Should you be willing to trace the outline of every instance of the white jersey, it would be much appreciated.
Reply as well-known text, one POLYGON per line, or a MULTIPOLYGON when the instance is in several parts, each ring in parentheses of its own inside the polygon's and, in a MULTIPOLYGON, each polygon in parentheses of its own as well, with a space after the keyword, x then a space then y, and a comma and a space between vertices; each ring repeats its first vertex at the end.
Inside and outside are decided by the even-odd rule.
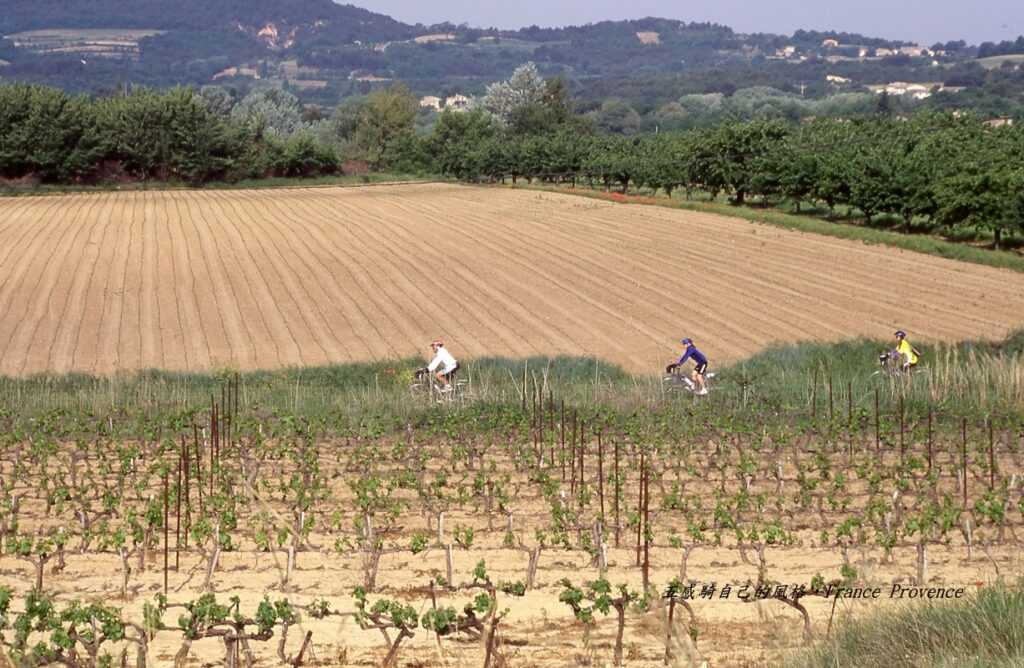
POLYGON ((456 368, 457 362, 453 356, 442 346, 437 349, 433 359, 428 366, 428 371, 435 372, 440 365, 442 373, 448 374, 456 368))

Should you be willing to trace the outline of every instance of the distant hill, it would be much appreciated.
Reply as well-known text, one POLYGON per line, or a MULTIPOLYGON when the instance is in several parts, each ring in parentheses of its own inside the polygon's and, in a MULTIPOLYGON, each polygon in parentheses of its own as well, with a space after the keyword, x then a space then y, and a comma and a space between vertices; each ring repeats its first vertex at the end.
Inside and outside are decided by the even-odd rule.
POLYGON ((560 28, 529 27, 519 30, 479 29, 450 23, 409 25, 371 11, 326 0, 3 0, 0 26, 0 81, 34 81, 89 92, 109 92, 129 83, 154 86, 222 84, 244 91, 254 85, 285 85, 310 101, 334 104, 340 98, 400 79, 422 94, 480 93, 488 83, 508 76, 515 67, 531 59, 545 75, 562 74, 577 89, 616 91, 638 80, 685 82, 663 92, 668 100, 683 92, 727 92, 736 85, 766 85, 810 95, 828 93, 824 75, 836 68, 856 85, 923 80, 933 76, 931 51, 900 53, 901 43, 848 33, 799 31, 790 36, 763 33, 739 34, 726 26, 655 18, 605 22, 560 28))
POLYGON ((413 35, 414 29, 387 16, 349 5, 342 5, 326 0, 5 0, 5 6, 0 13, 0 33, 8 34, 31 30, 59 28, 123 28, 211 32, 236 30, 244 32, 274 24, 280 37, 294 33, 295 38, 325 37, 337 41, 404 39, 413 35))

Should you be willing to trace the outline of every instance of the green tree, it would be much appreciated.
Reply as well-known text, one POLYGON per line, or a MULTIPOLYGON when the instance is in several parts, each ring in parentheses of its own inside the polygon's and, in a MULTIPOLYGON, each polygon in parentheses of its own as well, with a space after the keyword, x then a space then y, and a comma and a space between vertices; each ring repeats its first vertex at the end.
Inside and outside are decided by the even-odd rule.
POLYGON ((586 124, 581 117, 576 116, 566 81, 561 76, 543 81, 543 92, 539 98, 516 106, 509 112, 507 122, 509 132, 515 135, 525 135, 553 133, 566 126, 572 126, 582 131, 586 131, 586 124))
POLYGON ((482 107, 496 118, 501 125, 508 126, 518 117, 531 117, 537 109, 544 107, 545 98, 555 91, 550 90, 532 62, 528 62, 516 68, 511 77, 506 81, 501 81, 489 85, 481 102, 482 107))
POLYGON ((100 132, 108 157, 120 161, 126 171, 140 178, 182 179, 196 184, 225 175, 234 165, 233 156, 239 151, 238 144, 243 138, 231 130, 226 121, 209 110, 204 102, 189 89, 176 88, 163 93, 143 89, 135 91, 128 97, 106 99, 99 104, 98 113, 100 132))
POLYGON ((106 149, 96 128, 96 119, 90 101, 85 96, 71 97, 59 90, 38 86, 17 84, 0 87, 0 174, 9 177, 19 177, 34 173, 46 181, 61 181, 78 180, 89 175, 106 149))
POLYGON ((434 169, 439 173, 462 179, 477 178, 482 172, 480 147, 481 143, 496 137, 499 129, 492 115, 480 109, 467 112, 446 111, 440 114, 431 134, 426 141, 427 152, 433 157, 434 169))
POLYGON ((354 135, 354 142, 364 153, 369 163, 375 168, 381 168, 386 162, 389 150, 395 142, 412 134, 418 107, 416 99, 405 85, 397 84, 384 89, 372 92, 366 99, 360 111, 354 135))
POLYGON ((596 126, 603 131, 615 134, 633 135, 639 132, 641 127, 641 117, 634 108, 621 99, 614 98, 603 102, 599 110, 592 114, 592 118, 596 126))
POLYGON ((638 147, 640 158, 638 166, 637 182, 657 190, 662 189, 670 198, 675 189, 688 183, 688 159, 689 147, 686 135, 665 133, 643 137, 638 147))
POLYGON ((757 173, 754 168, 766 166, 763 161, 774 147, 788 135, 789 129, 786 124, 775 120, 740 123, 728 123, 701 134, 695 145, 695 158, 698 162, 697 172, 703 186, 714 192, 728 191, 733 194, 733 202, 739 206, 745 203, 746 195, 756 189, 764 193, 775 176, 765 173, 757 173))
POLYGON ((303 111, 301 103, 295 95, 280 89, 269 88, 253 90, 231 110, 232 119, 246 123, 261 132, 269 134, 289 135, 294 132, 310 128, 310 124, 303 120, 303 111))
POLYGON ((612 135, 598 137, 590 145, 587 156, 583 159, 582 166, 585 173, 602 181, 607 191, 613 182, 620 184, 624 193, 628 191, 629 185, 639 173, 640 139, 612 135))
POLYGON ((237 101, 233 92, 221 86, 207 85, 200 88, 198 94, 201 100, 210 111, 221 116, 229 116, 237 101))

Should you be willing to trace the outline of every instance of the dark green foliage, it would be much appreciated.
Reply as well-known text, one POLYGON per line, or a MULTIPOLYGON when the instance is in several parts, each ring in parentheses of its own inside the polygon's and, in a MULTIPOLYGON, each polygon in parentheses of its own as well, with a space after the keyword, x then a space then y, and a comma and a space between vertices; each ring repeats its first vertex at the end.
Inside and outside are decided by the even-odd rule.
POLYGON ((55 183, 82 183, 106 179, 179 181, 195 185, 211 181, 272 176, 312 176, 337 172, 340 164, 334 150, 303 129, 288 135, 264 132, 260 124, 243 117, 234 121, 189 88, 175 88, 163 93, 141 88, 126 96, 97 99, 69 95, 55 89, 18 84, 0 87, 0 177, 17 178, 28 176, 55 183))
POLYGON ((491 116, 482 111, 475 110, 467 113, 446 112, 441 114, 427 143, 428 148, 438 172, 462 179, 470 179, 491 171, 485 157, 496 162, 501 162, 504 147, 503 143, 489 143, 499 132, 497 125, 491 116), (488 149, 486 153, 480 153, 482 148, 488 149))
POLYGON ((352 139, 373 168, 382 168, 400 145, 408 144, 408 139, 412 135, 417 108, 417 100, 405 86, 397 85, 386 89, 375 91, 366 98, 358 114, 352 139))
POLYGON ((981 58, 1004 55, 1017 54, 1024 54, 1024 35, 1020 35, 1016 40, 1009 40, 1003 41, 997 44, 990 42, 985 42, 980 45, 978 51, 978 57, 981 58))
POLYGON ((757 121, 749 123, 726 124, 704 134, 694 145, 696 170, 702 177, 703 186, 713 192, 731 192, 734 203, 743 204, 748 193, 768 194, 773 192, 775 176, 770 173, 764 160, 774 145, 784 140, 790 130, 787 125, 777 121, 757 121))
POLYGON ((300 131, 285 139, 273 139, 269 141, 272 155, 271 170, 275 175, 289 177, 302 177, 333 173, 338 169, 338 158, 331 148, 322 144, 308 131, 300 131))
POLYGON ((230 130, 226 122, 209 110, 191 90, 178 88, 164 93, 143 90, 126 97, 111 98, 96 103, 94 110, 101 144, 104 148, 104 159, 118 161, 126 172, 139 179, 159 178, 164 180, 175 178, 192 183, 198 183, 224 176, 233 165, 232 156, 240 147, 233 144, 230 130))
POLYGON ((45 180, 58 181, 76 180, 89 172, 104 151, 97 127, 97 119, 85 97, 72 97, 55 89, 18 84, 0 87, 0 176, 17 177, 32 173, 45 180))

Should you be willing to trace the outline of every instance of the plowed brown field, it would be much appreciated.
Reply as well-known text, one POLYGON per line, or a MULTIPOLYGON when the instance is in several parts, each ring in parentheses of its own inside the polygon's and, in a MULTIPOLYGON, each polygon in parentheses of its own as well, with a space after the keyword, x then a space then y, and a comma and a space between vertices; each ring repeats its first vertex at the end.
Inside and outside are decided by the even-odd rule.
POLYGON ((1024 275, 887 248, 793 232, 713 215, 599 201, 549 193, 430 184, 387 187, 113 193, 0 199, 0 373, 12 376, 44 371, 108 372, 151 367, 179 370, 267 368, 423 355, 430 339, 444 335, 457 356, 596 355, 637 372, 661 367, 682 335, 692 336, 716 362, 739 359, 773 342, 888 335, 898 325, 918 340, 1000 337, 1024 323, 1024 275))

